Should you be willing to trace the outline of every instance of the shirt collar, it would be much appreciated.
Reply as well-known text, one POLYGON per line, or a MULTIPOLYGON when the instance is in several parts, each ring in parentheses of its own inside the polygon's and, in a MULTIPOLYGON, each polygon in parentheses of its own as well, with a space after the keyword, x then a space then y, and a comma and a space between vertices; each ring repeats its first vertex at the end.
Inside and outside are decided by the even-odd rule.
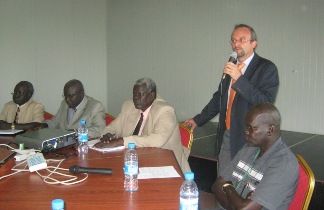
POLYGON ((253 51, 253 54, 243 62, 244 64, 244 66, 242 70, 241 69, 242 73, 243 74, 244 74, 249 64, 253 58, 255 54, 253 51))
POLYGON ((27 104, 31 101, 31 99, 22 105, 15 104, 17 105, 17 108, 21 108, 27 104))
POLYGON ((143 112, 143 119, 145 120, 147 117, 153 104, 153 102, 150 107, 148 107, 144 112, 140 111, 142 114, 143 112))

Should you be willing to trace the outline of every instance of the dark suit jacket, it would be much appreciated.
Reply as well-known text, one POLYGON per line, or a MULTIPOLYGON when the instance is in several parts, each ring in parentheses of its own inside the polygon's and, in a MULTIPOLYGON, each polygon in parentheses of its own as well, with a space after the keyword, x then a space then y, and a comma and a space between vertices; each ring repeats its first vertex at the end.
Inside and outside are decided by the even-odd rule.
MULTIPOLYGON (((232 86, 232 87, 236 92, 232 107, 231 118, 230 142, 231 148, 231 154, 233 158, 246 142, 245 139, 245 117, 248 111, 255 105, 267 102, 274 103, 277 93, 279 85, 279 79, 277 67, 270 61, 259 56, 255 52, 255 54, 245 72, 232 86)), ((226 128, 225 121, 227 108, 228 94, 228 90, 231 80, 230 76, 226 76, 226 78, 219 83, 218 91, 213 94, 213 98, 210 101, 204 108, 201 113, 195 116, 194 120, 198 126, 201 126, 214 117, 219 113, 219 126, 217 132, 217 136, 216 151, 219 152, 223 137, 226 128)))

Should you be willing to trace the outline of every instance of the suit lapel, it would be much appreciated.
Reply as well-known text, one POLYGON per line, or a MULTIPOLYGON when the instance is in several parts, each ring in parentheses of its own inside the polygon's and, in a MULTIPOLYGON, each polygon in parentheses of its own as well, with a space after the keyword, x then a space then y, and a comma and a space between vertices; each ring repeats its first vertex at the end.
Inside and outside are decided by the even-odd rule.
POLYGON ((138 120, 140 116, 140 110, 136 109, 134 109, 129 115, 129 116, 128 120, 131 132, 132 134, 134 130, 138 120))
POLYGON ((155 108, 157 107, 155 105, 156 101, 160 99, 159 95, 157 95, 157 98, 153 101, 152 106, 149 112, 143 128, 142 133, 145 134, 152 132, 154 129, 152 125, 154 125, 154 122, 152 122, 156 119, 154 117, 157 112, 155 108))
POLYGON ((259 62, 259 57, 255 52, 255 54, 248 67, 247 68, 245 73, 244 76, 249 80, 257 69, 257 66, 259 62))
POLYGON ((13 122, 15 118, 17 107, 16 103, 15 106, 13 106, 9 108, 7 116, 9 116, 7 118, 8 122, 13 122))

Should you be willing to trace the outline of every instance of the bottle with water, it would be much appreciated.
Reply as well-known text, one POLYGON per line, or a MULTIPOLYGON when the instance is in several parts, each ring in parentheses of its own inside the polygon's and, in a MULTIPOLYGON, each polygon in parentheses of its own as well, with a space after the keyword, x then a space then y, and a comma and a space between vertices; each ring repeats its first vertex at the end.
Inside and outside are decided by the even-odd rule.
POLYGON ((137 191, 138 187, 138 177, 137 179, 138 173, 138 156, 135 149, 135 144, 133 143, 129 143, 128 145, 128 149, 125 154, 124 161, 124 175, 125 173, 124 186, 125 190, 129 192, 137 191))
POLYGON ((52 202, 52 210, 64 210, 64 201, 61 199, 54 199, 52 202))
POLYGON ((80 122, 80 126, 78 128, 78 138, 79 144, 78 149, 78 153, 82 155, 83 154, 87 154, 88 152, 88 129, 86 125, 86 121, 85 120, 81 120, 80 122))
POLYGON ((180 191, 180 210, 198 210, 198 202, 199 194, 197 186, 195 182, 194 181, 194 173, 192 172, 186 172, 185 175, 185 180, 181 186, 180 191))

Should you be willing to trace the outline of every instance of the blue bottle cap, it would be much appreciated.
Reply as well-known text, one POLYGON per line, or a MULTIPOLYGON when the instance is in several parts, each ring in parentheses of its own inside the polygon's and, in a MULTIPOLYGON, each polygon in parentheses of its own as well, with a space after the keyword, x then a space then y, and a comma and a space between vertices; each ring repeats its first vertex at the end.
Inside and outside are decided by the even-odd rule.
POLYGON ((54 199, 52 202, 52 210, 59 210, 64 209, 64 201, 61 199, 54 199))
POLYGON ((135 147, 135 143, 129 143, 128 146, 129 149, 134 149, 135 147))
POLYGON ((81 125, 85 125, 86 124, 86 120, 81 120, 80 123, 81 125))
POLYGON ((193 180, 194 178, 194 173, 192 172, 186 172, 185 175, 185 180, 193 180))

